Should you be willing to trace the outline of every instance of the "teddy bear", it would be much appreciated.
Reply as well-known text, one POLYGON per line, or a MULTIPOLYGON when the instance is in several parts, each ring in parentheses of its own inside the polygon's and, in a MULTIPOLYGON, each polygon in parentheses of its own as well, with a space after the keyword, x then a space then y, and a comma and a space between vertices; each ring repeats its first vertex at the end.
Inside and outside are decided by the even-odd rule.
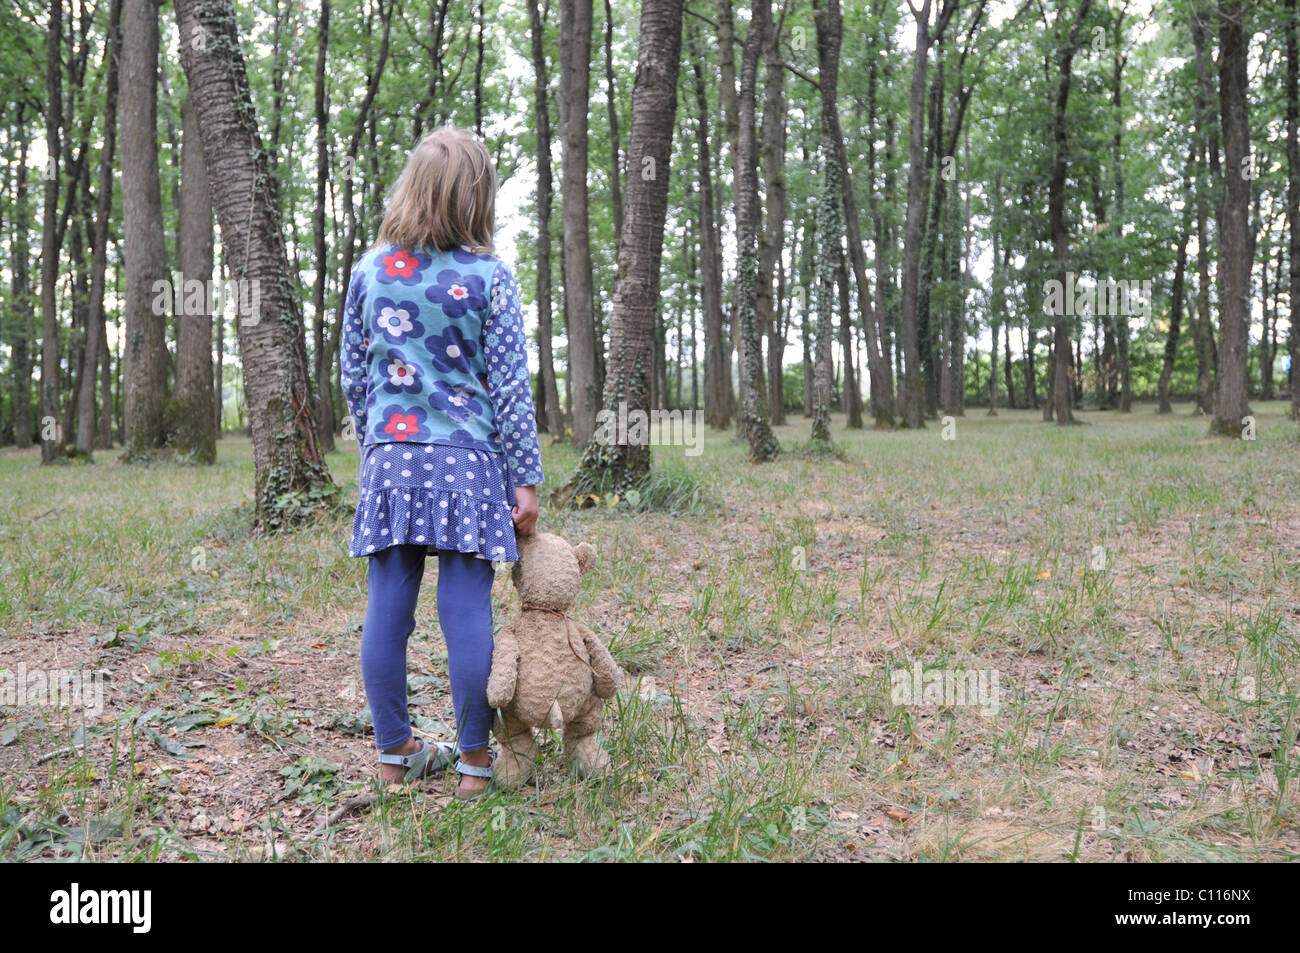
POLYGON ((574 546, 555 534, 539 533, 519 538, 519 557, 510 574, 522 601, 521 613, 497 633, 487 691, 488 701, 497 711, 493 729, 502 746, 493 769, 494 781, 505 787, 519 787, 531 779, 538 750, 533 728, 547 727, 563 731, 563 749, 571 767, 583 778, 604 771, 610 759, 596 738, 605 700, 615 696, 624 676, 609 652, 590 629, 568 616, 580 589, 582 575, 594 566, 597 551, 586 541, 574 546))

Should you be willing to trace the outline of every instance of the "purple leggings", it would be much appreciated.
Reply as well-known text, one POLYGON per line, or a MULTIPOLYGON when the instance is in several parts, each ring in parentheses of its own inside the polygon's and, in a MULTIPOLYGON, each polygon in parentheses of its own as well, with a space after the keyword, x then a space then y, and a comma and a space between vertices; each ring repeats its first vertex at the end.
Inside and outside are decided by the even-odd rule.
MULTIPOLYGON (((361 645, 362 674, 373 720, 376 745, 380 751, 399 746, 412 736, 407 700, 406 646, 415 625, 415 613, 428 547, 412 545, 395 545, 370 555, 368 570, 368 601, 361 645)), ((470 554, 438 549, 438 619, 447 644, 449 678, 455 713, 458 745, 462 751, 475 751, 487 746, 492 714, 486 692, 494 645, 491 600, 494 564, 470 554)))

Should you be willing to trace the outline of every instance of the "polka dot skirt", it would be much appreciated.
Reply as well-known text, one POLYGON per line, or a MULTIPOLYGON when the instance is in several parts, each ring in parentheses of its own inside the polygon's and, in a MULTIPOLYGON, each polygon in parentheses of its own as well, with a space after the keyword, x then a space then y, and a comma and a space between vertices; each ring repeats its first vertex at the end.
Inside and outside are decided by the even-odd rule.
POLYGON ((518 559, 503 455, 460 447, 431 444, 388 443, 364 446, 360 474, 360 497, 354 520, 349 556, 363 557, 398 544, 427 545, 431 552, 441 549, 476 554, 485 559, 511 561, 518 559))

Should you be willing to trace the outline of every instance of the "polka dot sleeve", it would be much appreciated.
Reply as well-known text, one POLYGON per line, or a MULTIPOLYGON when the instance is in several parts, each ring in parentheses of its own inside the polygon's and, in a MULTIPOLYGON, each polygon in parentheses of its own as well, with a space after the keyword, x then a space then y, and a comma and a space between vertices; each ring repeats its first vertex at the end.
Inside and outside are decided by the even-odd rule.
POLYGON ((346 299, 343 318, 343 338, 340 354, 341 383, 359 444, 364 444, 366 431, 367 377, 367 343, 363 313, 363 272, 359 269, 352 274, 346 299))
POLYGON ((534 486, 544 481, 538 445, 519 289, 511 271, 504 263, 498 263, 493 279, 490 313, 483 327, 483 351, 487 360, 488 393, 492 401, 507 463, 515 486, 534 486))

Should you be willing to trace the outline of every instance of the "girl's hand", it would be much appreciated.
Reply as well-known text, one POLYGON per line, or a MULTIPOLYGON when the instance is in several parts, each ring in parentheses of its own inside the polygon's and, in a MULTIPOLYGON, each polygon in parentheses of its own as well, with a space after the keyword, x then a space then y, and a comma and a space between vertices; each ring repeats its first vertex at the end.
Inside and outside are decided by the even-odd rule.
POLYGON ((536 492, 534 487, 516 487, 515 492, 517 503, 512 509, 512 519, 516 529, 521 535, 531 535, 535 533, 538 516, 538 506, 536 492))

